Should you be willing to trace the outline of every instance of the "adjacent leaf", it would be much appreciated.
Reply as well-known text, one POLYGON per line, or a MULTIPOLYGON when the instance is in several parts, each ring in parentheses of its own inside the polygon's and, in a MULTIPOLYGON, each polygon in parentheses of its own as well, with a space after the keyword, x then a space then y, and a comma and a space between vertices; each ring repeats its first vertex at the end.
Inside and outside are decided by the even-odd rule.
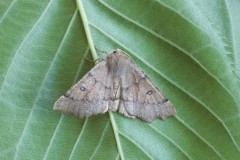
POLYGON ((1 108, 0 119, 1 123, 0 128, 1 137, 0 150, 1 159, 165 159, 217 159, 239 159, 240 155, 240 106, 239 92, 240 86, 239 79, 239 56, 240 28, 238 12, 240 4, 237 0, 227 1, 220 0, 206 1, 175 1, 154 0, 130 1, 124 0, 118 1, 108 0, 92 1, 84 0, 70 1, 58 0, 36 1, 26 1, 15 0, 11 1, 0 1, 0 104, 1 108), (66 116, 52 110, 54 102, 94 65, 89 59, 107 56, 102 51, 110 51, 116 48, 120 48, 126 51, 176 107, 177 116, 168 118, 164 121, 156 120, 152 123, 147 123, 136 119, 132 120, 114 113, 106 114, 81 120, 71 116, 66 116))

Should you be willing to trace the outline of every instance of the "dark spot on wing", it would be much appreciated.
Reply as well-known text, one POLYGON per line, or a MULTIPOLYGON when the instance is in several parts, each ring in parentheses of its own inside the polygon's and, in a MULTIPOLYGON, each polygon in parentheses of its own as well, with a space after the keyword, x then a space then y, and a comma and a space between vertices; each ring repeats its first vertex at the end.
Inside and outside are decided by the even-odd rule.
POLYGON ((86 88, 82 86, 80 88, 81 91, 86 91, 86 88))
POLYGON ((66 92, 65 94, 64 92, 64 97, 69 98, 69 94, 66 92))
POLYGON ((148 93, 146 94, 150 95, 154 92, 151 90, 150 90, 146 92, 148 93))
POLYGON ((89 71, 88 76, 92 77, 94 75, 90 72, 89 71))
POLYGON ((167 98, 164 98, 162 102, 165 103, 169 101, 167 98))

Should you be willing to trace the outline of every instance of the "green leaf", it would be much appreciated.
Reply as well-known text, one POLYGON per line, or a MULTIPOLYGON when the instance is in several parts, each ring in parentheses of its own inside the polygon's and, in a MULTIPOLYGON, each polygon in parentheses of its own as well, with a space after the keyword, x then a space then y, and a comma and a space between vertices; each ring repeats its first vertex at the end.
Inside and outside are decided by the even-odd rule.
POLYGON ((16 0, 8 1, 0 0, 0 135, 0 159, 168 159, 226 159, 237 160, 240 156, 240 71, 240 19, 238 15, 240 4, 238 0, 225 1, 221 0, 183 1, 174 0, 170 1, 160 0, 122 0, 118 1, 110 0, 91 1, 87 0, 68 1, 64 0, 24 1, 16 0), (110 51, 116 48, 120 48, 128 53, 131 57, 145 72, 154 83, 174 105, 177 111, 177 115, 168 118, 164 121, 157 119, 152 123, 147 123, 137 119, 130 119, 122 116, 117 113, 108 113, 80 120, 71 115, 63 115, 59 112, 53 111, 52 107, 55 101, 90 69, 95 65, 89 60, 107 56, 102 51, 110 51))

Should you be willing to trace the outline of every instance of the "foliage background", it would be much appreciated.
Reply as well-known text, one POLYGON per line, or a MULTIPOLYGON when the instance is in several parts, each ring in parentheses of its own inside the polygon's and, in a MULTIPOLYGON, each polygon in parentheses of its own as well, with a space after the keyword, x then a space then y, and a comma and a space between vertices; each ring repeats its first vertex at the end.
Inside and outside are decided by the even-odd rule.
POLYGON ((112 0, 77 0, 77 4, 74 0, 45 0, 41 1, 19 0, 0 0, 0 133, 0 159, 169 159, 239 159, 240 155, 240 91, 239 73, 240 65, 240 18, 238 14, 240 7, 240 0, 193 0, 187 1, 181 0, 133 0, 129 1, 123 0, 116 1, 112 0), (85 59, 104 57, 99 51, 110 51, 118 47, 126 51, 176 107, 177 113, 176 117, 169 117, 164 121, 156 120, 152 123, 146 123, 136 119, 132 120, 115 113, 111 113, 80 120, 70 115, 64 115, 51 109, 54 103, 72 84, 79 80, 94 64, 85 59))

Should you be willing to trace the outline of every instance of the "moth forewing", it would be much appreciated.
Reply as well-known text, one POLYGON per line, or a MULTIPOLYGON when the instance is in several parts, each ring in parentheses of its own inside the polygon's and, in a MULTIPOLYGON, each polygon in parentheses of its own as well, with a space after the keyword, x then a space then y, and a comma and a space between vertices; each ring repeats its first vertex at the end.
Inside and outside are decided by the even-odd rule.
POLYGON ((68 91, 56 101, 53 108, 67 113, 73 114, 80 118, 88 117, 93 115, 102 114, 109 110, 116 112, 116 111, 128 117, 137 117, 145 121, 151 122, 158 117, 163 119, 171 115, 175 115, 176 111, 173 106, 153 84, 139 67, 131 60, 129 56, 119 49, 115 49, 112 53, 102 60, 100 61, 81 79, 68 91))

